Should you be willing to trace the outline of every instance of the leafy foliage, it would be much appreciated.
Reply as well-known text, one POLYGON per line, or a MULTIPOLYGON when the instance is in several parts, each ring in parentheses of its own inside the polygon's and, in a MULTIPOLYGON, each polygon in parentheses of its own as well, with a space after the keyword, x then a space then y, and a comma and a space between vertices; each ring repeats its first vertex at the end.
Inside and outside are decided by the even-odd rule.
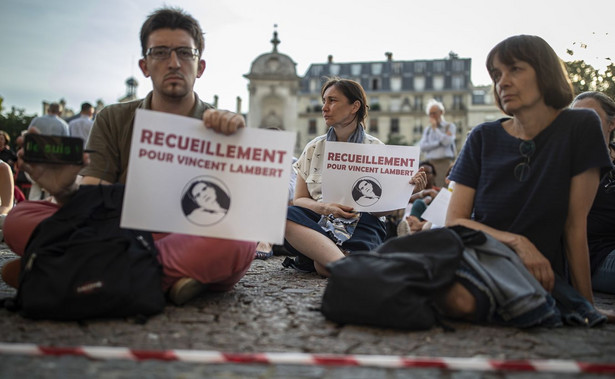
POLYGON ((608 65, 603 73, 601 73, 591 65, 582 60, 576 60, 574 61, 564 62, 575 91, 575 95, 585 91, 597 91, 602 92, 610 97, 615 99, 615 85, 614 81, 615 69, 615 64, 612 63, 608 65))
POLYGON ((6 112, 2 105, 3 100, 0 96, 0 130, 3 130, 7 132, 11 138, 11 148, 15 149, 15 142, 17 138, 21 133, 21 131, 27 129, 31 121, 37 115, 29 115, 25 114, 25 109, 11 107, 10 111, 6 112))

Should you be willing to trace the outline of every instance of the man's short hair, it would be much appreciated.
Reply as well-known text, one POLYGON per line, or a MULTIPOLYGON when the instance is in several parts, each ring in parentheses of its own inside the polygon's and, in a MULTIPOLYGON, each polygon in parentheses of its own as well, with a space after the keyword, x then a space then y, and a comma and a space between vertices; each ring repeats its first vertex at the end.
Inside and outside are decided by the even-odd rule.
POLYGON ((191 35, 199 52, 199 58, 202 54, 204 49, 204 34, 197 20, 180 8, 166 7, 158 9, 148 16, 141 29, 140 36, 143 57, 145 57, 147 50, 147 46, 149 35, 153 32, 160 29, 180 29, 184 30, 191 35))
POLYGON ((81 112, 89 112, 92 108, 93 106, 89 102, 85 102, 81 104, 81 112))
POLYGON ((419 164, 419 168, 422 166, 429 166, 432 170, 433 175, 435 176, 437 175, 435 167, 433 163, 427 160, 428 161, 421 161, 419 164))
POLYGON ((49 104, 48 109, 48 113, 59 115, 61 112, 61 107, 59 103, 54 103, 56 102, 49 104))

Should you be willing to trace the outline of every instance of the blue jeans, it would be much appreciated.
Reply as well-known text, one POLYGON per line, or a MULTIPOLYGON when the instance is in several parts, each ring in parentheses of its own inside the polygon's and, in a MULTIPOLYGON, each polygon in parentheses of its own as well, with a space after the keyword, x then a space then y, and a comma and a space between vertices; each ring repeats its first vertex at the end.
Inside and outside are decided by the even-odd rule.
POLYGON ((592 284, 593 290, 601 292, 615 294, 615 250, 612 250, 605 258, 602 263, 595 272, 592 276, 592 284))

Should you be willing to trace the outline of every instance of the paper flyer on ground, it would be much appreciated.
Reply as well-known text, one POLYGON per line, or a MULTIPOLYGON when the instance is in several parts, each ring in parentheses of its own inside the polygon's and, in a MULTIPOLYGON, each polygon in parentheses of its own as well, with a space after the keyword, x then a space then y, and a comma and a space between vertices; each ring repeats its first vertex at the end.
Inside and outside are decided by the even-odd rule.
POLYGON ((148 110, 137 110, 134 125, 123 210, 121 220, 122 227, 162 232, 171 232, 231 239, 283 243, 292 160, 296 134, 292 132, 245 128, 230 136, 226 136, 205 128, 201 120, 148 110))
POLYGON ((325 148, 325 155, 322 176, 322 184, 323 201, 337 203, 353 207, 356 211, 377 212, 406 208, 415 185, 408 184, 411 178, 418 170, 420 150, 418 147, 335 142, 327 142, 325 148))

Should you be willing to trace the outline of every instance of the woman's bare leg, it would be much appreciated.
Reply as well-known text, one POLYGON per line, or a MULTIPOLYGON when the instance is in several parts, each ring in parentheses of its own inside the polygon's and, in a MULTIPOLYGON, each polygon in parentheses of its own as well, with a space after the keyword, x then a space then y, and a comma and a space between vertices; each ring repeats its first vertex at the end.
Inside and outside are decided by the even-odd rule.
POLYGON ((287 221, 285 237, 288 242, 297 250, 314 261, 314 265, 318 273, 328 278, 329 274, 325 267, 329 263, 341 259, 344 255, 335 243, 325 236, 309 228, 291 221, 287 221))

